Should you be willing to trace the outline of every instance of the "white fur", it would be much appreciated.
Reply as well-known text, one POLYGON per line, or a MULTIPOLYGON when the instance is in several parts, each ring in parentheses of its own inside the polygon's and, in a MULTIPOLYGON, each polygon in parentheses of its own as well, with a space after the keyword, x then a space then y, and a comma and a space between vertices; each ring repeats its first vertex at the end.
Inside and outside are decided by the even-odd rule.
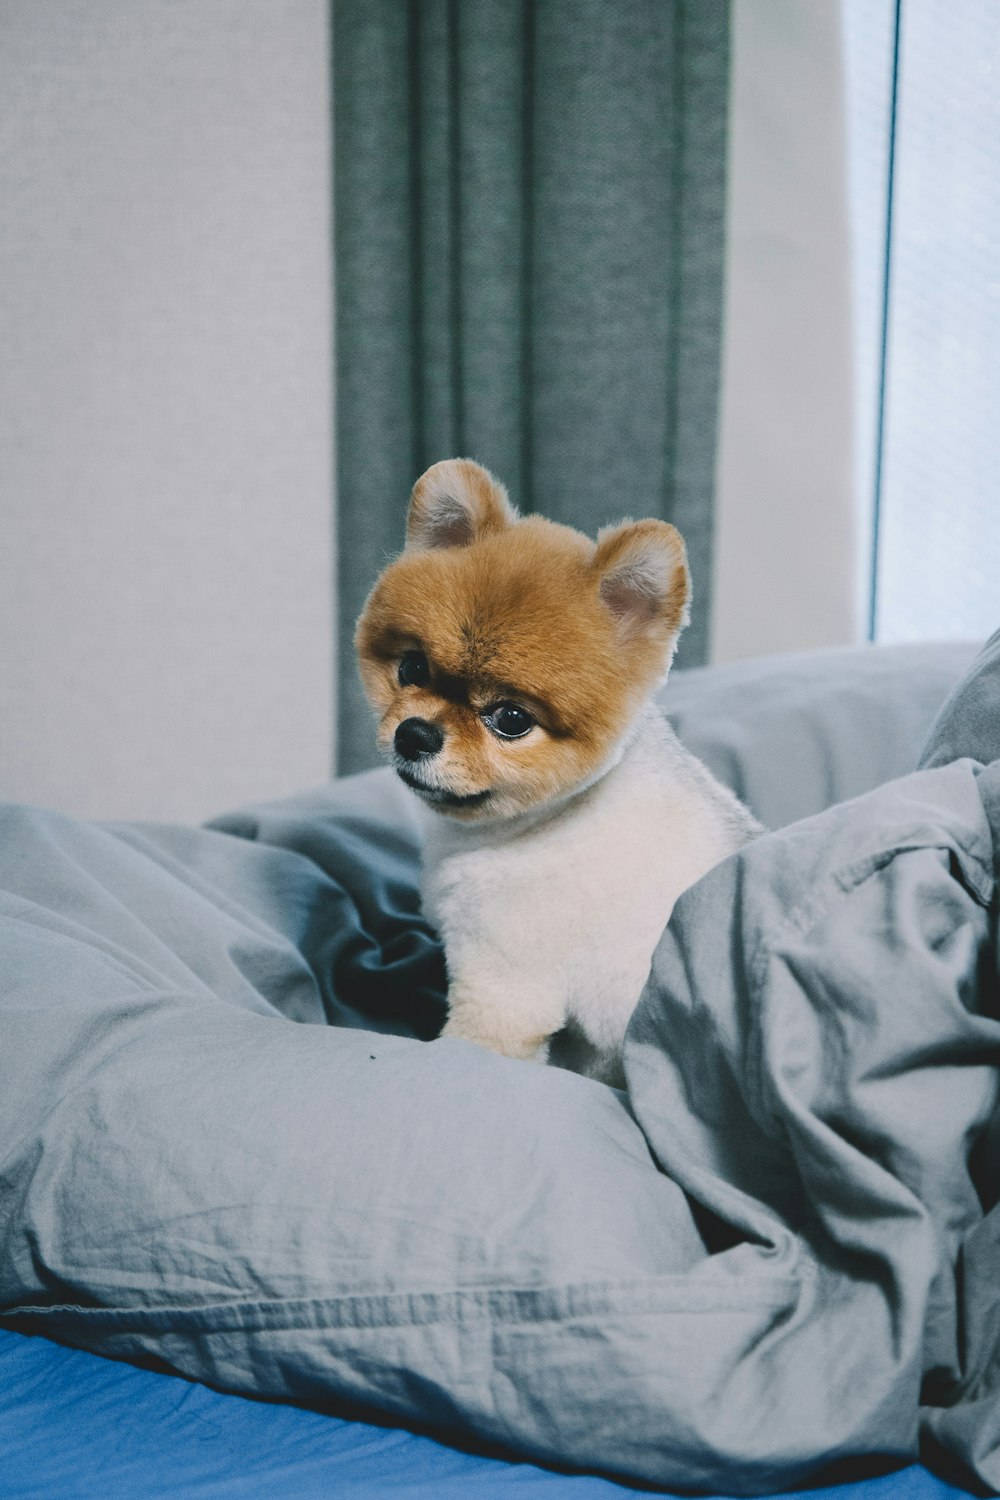
POLYGON ((626 1026, 646 981, 653 951, 678 895, 716 863, 761 831, 745 807, 681 746, 667 722, 651 707, 646 710, 625 747, 601 777, 559 804, 514 819, 461 823, 429 810, 423 874, 423 907, 443 936, 449 974, 449 1018, 443 1034, 465 1038, 508 1055, 556 1061, 617 1085, 622 1084, 621 1051, 626 1026))

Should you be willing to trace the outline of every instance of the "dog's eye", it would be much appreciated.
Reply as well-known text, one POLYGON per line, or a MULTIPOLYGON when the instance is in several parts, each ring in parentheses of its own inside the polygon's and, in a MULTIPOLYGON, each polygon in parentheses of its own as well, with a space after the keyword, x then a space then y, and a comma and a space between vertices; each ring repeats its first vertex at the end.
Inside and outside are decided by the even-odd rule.
POLYGON ((429 665, 426 657, 422 652, 414 651, 407 651, 402 656, 398 670, 398 680, 401 686, 415 686, 419 687, 425 685, 429 679, 429 665))
POLYGON ((527 711, 512 703, 501 703, 493 707, 482 716, 489 727, 502 738, 511 739, 522 737, 534 726, 535 721, 527 711))

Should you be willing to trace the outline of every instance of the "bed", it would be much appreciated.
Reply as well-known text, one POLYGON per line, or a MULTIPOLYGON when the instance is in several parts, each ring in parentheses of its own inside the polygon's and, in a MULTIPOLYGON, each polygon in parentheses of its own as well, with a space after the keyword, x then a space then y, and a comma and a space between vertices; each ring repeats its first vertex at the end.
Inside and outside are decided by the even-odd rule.
POLYGON ((663 699, 681 737, 776 830, 686 892, 665 932, 627 1042, 628 1093, 435 1038, 443 1017, 444 959, 416 898, 419 835, 405 791, 378 771, 192 827, 85 824, 41 809, 4 808, 0 844, 0 1493, 16 1496, 428 1494, 613 1495, 636 1483, 655 1493, 793 1493, 805 1486, 903 1500, 1000 1485, 1000 1421, 998 1020, 994 832, 1000 821, 1000 635, 987 643, 833 651, 675 674, 663 699))

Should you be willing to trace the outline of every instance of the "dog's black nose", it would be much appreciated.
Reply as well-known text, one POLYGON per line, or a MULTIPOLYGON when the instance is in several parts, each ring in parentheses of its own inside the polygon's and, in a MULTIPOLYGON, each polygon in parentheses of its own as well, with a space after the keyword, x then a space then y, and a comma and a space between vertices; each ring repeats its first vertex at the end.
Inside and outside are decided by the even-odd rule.
POLYGON ((435 725, 418 717, 411 717, 400 723, 395 733, 394 742, 397 752, 408 761, 417 761, 435 754, 441 749, 444 742, 443 734, 435 725))

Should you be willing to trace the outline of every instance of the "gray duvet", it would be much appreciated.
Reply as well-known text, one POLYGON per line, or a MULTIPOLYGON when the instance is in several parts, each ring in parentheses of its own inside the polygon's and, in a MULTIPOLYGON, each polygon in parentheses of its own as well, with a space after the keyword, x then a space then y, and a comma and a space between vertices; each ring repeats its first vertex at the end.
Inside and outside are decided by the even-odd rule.
POLYGON ((626 1044, 627 1096, 566 1072, 506 1060, 436 1035, 444 1011, 442 954, 416 903, 417 844, 405 794, 378 772, 201 829, 87 825, 37 810, 6 808, 0 819, 0 1308, 6 1324, 244 1392, 385 1417, 498 1443, 510 1452, 675 1487, 753 1494, 922 1455, 1000 1490, 1000 1020, 996 883, 1000 837, 1000 633, 941 710, 919 770, 763 837, 685 893, 664 933, 626 1044))

